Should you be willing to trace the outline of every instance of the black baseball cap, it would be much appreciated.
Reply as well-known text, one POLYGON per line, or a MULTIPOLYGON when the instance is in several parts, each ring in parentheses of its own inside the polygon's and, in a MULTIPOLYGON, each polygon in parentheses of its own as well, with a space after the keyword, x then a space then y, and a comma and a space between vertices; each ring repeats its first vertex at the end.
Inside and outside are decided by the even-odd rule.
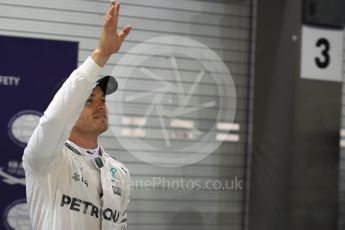
POLYGON ((97 81, 97 84, 102 90, 106 95, 109 95, 113 93, 117 90, 118 86, 118 84, 115 78, 111 76, 106 76, 97 81))
MULTIPOLYGON (((118 84, 115 78, 111 76, 108 75, 103 77, 97 81, 97 85, 100 86, 100 87, 105 94, 105 95, 109 95, 113 93, 117 90, 118 86, 118 84)), ((61 87, 66 80, 67 79, 62 79, 61 81, 57 83, 52 92, 54 96, 61 87)))

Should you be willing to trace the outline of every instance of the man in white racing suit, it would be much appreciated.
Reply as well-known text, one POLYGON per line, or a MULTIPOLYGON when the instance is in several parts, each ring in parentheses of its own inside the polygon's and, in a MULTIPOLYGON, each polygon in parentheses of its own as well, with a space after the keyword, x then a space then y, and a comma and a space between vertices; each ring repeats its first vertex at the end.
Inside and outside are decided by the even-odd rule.
POLYGON ((99 77, 102 68, 112 54, 117 52, 132 27, 126 25, 121 31, 117 33, 117 24, 119 12, 119 2, 112 1, 105 18, 98 45, 89 58, 73 72, 61 87, 44 113, 27 146, 24 151, 23 159, 26 178, 26 190, 31 222, 34 230, 89 230, 127 229, 127 207, 129 202, 130 184, 129 172, 126 166, 107 155, 97 141, 99 135, 108 128, 108 112, 105 102, 105 95, 117 89, 116 81, 110 77, 103 78, 99 77), (107 88, 108 80, 111 86, 107 88))

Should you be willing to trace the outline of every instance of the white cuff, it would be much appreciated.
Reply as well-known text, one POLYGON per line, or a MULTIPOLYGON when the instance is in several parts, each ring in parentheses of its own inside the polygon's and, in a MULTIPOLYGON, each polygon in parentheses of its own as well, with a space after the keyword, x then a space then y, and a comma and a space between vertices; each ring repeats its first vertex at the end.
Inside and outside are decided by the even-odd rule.
POLYGON ((102 69, 102 67, 101 67, 96 63, 94 61, 91 57, 88 57, 86 60, 79 68, 80 71, 83 71, 88 81, 93 82, 95 82, 101 77, 99 76, 102 69))

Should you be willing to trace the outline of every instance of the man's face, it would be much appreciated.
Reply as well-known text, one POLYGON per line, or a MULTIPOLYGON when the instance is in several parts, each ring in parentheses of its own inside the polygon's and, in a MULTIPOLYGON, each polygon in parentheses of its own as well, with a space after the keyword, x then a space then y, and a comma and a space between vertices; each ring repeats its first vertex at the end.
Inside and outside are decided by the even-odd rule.
POLYGON ((104 93, 100 87, 97 85, 87 100, 83 109, 73 129, 78 132, 85 134, 94 134, 97 136, 108 129, 108 110, 105 103, 105 97, 104 93))

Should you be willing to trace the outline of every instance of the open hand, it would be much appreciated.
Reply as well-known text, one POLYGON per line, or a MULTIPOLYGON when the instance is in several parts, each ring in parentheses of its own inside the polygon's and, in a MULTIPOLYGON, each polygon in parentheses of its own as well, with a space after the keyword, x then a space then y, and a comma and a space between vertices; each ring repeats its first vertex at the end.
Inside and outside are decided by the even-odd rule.
POLYGON ((93 52, 92 57, 95 62, 100 66, 104 66, 109 58, 112 54, 117 52, 120 48, 122 43, 131 30, 131 25, 124 26, 120 32, 118 32, 118 20, 120 5, 118 1, 112 0, 110 7, 105 17, 102 32, 99 41, 97 49, 93 52))

